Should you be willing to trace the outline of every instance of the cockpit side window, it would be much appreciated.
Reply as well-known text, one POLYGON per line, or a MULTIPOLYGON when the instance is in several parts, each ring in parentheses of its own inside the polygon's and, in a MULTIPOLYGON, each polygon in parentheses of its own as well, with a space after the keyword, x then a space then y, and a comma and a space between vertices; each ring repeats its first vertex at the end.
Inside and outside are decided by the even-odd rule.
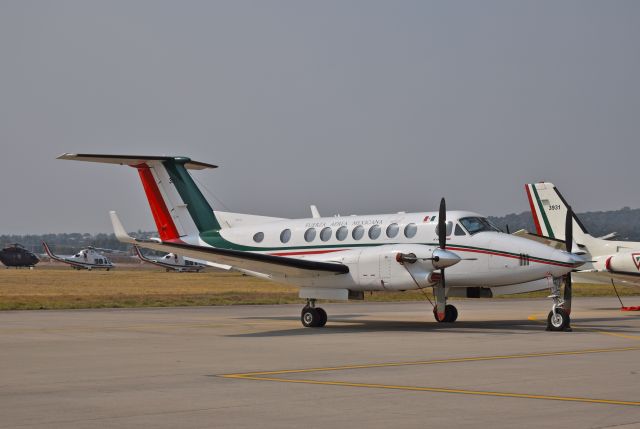
MULTIPOLYGON (((450 236, 453 231, 453 222, 449 221, 446 224, 446 236, 450 236)), ((437 225, 435 229, 437 235, 438 233, 439 235, 439 230, 437 225)))
POLYGON ((459 219, 460 222, 469 233, 469 234, 473 235, 480 232, 488 231, 501 232, 499 229, 489 222, 486 218, 476 217, 467 217, 459 219))
POLYGON ((456 223, 454 233, 454 235, 458 236, 462 236, 466 235, 463 228, 459 225, 461 224, 456 223))

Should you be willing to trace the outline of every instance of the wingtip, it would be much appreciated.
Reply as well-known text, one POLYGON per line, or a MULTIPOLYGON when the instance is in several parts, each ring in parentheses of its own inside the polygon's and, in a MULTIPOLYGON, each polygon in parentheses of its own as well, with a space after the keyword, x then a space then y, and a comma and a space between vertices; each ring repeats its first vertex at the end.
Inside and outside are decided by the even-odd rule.
POLYGON ((133 243, 136 241, 132 237, 127 234, 125 229, 122 224, 115 210, 109 212, 115 236, 120 242, 129 243, 133 243))

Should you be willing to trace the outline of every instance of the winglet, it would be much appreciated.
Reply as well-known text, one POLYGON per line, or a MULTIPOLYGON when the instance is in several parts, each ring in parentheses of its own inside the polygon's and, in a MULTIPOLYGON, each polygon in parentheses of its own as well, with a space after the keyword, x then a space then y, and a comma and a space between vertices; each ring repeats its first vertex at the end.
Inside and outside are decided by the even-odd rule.
POLYGON ((135 239, 127 234, 116 212, 114 211, 110 211, 110 216, 114 233, 117 239, 121 242, 127 243, 131 243, 131 244, 135 243, 135 239))

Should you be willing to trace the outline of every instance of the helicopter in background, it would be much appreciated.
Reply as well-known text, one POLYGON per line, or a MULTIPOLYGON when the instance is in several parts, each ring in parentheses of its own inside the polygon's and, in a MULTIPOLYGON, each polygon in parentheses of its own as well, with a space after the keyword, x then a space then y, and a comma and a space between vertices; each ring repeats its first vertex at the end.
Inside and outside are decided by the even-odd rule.
POLYGON ((0 261, 5 265, 7 269, 10 267, 21 268, 23 267, 28 268, 33 268, 40 260, 34 253, 28 250, 18 243, 14 243, 8 245, 0 251, 0 261))
POLYGON ((170 253, 158 258, 148 257, 143 255, 140 249, 137 245, 133 245, 134 249, 139 259, 146 262, 165 268, 167 272, 173 271, 180 272, 199 272, 208 266, 205 261, 184 257, 174 253, 170 253))
POLYGON ((116 266, 105 256, 100 252, 106 249, 98 249, 91 246, 81 250, 73 256, 62 255, 60 256, 53 254, 46 242, 42 243, 46 253, 52 260, 68 264, 74 269, 78 270, 83 269, 91 270, 94 269, 104 269, 108 271, 116 266))

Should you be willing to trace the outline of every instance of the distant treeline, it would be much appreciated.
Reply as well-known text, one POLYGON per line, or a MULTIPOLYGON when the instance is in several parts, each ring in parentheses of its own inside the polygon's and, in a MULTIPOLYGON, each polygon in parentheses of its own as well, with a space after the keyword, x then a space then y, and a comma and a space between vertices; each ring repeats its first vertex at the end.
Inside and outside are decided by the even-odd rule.
MULTIPOLYGON (((11 243, 19 243, 35 253, 43 253, 42 241, 46 241, 56 253, 70 254, 88 246, 124 251, 129 250, 131 246, 118 242, 113 234, 65 233, 58 234, 30 235, 0 235, 0 245, 5 245, 11 243)), ((578 215, 580 219, 591 234, 596 237, 602 236, 614 232, 618 233, 618 239, 625 240, 640 241, 640 209, 632 209, 625 207, 619 210, 582 213, 578 215)), ((531 213, 527 211, 519 214, 510 214, 500 217, 490 217, 491 221, 505 231, 507 224, 511 233, 521 229, 536 232, 531 213)), ((158 235, 154 232, 148 232, 138 231, 130 235, 140 238, 147 238, 158 235)))
MULTIPOLYGON (((603 236, 616 231, 619 240, 640 241, 640 209, 633 209, 626 207, 619 210, 611 211, 587 212, 578 214, 578 216, 590 234, 596 237, 603 236)), ((491 221, 505 231, 507 224, 510 231, 514 232, 520 229, 525 229, 531 232, 535 232, 535 228, 531 214, 529 211, 518 214, 511 214, 501 217, 490 217, 491 221)))
MULTIPOLYGON (((60 233, 56 234, 30 235, 0 235, 0 244, 3 247, 11 243, 18 243, 37 254, 45 253, 41 242, 45 241, 49 245, 53 252, 64 254, 73 254, 79 250, 92 246, 98 248, 125 251, 130 250, 131 246, 118 241, 113 233, 108 234, 104 233, 95 234, 83 233, 60 233)), ((157 233, 139 231, 130 235, 140 238, 148 238, 152 236, 157 236, 157 233)))

